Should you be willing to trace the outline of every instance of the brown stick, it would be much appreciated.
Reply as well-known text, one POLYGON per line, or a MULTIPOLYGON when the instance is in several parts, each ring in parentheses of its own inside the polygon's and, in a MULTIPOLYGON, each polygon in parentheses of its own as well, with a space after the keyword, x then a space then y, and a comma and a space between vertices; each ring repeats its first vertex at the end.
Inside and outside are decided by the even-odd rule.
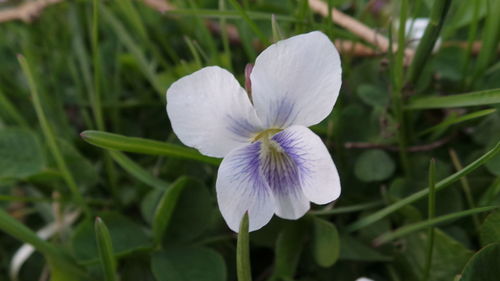
POLYGON ((168 2, 164 0, 143 0, 144 3, 149 6, 158 11, 162 13, 175 9, 175 7, 171 4, 168 2))
MULTIPOLYGON (((345 148, 350 149, 373 149, 377 148, 392 151, 398 151, 400 150, 398 146, 382 144, 371 143, 363 142, 346 142, 344 145, 345 148)), ((407 148, 407 152, 416 152, 429 151, 439 147, 447 143, 454 138, 454 135, 450 135, 444 138, 428 144, 411 146, 407 148)))
MULTIPOLYGON (((380 51, 384 53, 388 51, 390 47, 389 41, 387 38, 371 28, 352 17, 341 12, 334 8, 331 10, 332 16, 332 21, 350 31, 358 36, 362 39, 378 47, 380 51)), ((325 17, 328 16, 328 5, 324 2, 320 0, 308 0, 309 5, 312 10, 320 14, 325 17)), ((414 54, 414 50, 410 49, 405 49, 405 60, 410 61, 414 54)), ((397 45, 393 43, 392 49, 393 51, 397 50, 397 45)))
POLYGON ((45 7, 64 1, 62 0, 37 0, 39 1, 34 1, 23 4, 15 8, 11 8, 0 12, 0 23, 10 21, 16 20, 20 20, 28 23, 38 16, 45 7))

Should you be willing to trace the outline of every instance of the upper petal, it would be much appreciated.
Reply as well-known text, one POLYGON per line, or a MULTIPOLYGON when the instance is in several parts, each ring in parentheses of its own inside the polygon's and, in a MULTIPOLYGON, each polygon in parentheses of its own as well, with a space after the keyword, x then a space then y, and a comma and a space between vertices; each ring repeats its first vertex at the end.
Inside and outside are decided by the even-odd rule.
POLYGON ((204 68, 180 79, 171 85, 167 92, 167 112, 174 132, 185 145, 196 148, 205 155, 216 157, 223 157, 230 151, 244 143, 248 142, 252 135, 261 130, 261 125, 246 93, 231 73, 219 67, 213 66, 204 68))
POLYGON ((335 47, 326 35, 318 31, 300 35, 276 43, 267 48, 257 58, 251 76, 253 102, 259 117, 266 127, 275 127, 282 128, 292 125, 310 126, 321 122, 331 111, 337 99, 341 85, 341 65, 339 55, 335 47))
POLYGON ((259 229, 269 222, 273 215, 275 206, 273 197, 268 185, 263 176, 260 162, 261 142, 257 142, 240 147, 230 152, 223 160, 219 169, 216 183, 217 199, 220 210, 227 224, 233 231, 238 232, 241 220, 244 214, 248 211, 249 217, 249 231, 253 231, 259 229))
POLYGON ((272 137, 295 163, 300 179, 301 190, 307 199, 312 202, 318 204, 325 204, 337 199, 339 197, 341 189, 339 177, 336 167, 327 149, 319 137, 306 127, 300 126, 292 126, 272 137))

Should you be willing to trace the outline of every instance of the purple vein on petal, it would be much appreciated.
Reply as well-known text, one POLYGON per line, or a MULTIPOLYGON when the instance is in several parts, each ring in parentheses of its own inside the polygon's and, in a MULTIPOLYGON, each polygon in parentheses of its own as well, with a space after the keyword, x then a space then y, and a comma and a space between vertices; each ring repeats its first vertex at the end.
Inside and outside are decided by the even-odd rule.
POLYGON ((252 193, 257 193, 257 198, 263 198, 268 196, 269 190, 266 182, 263 176, 262 177, 260 154, 262 142, 258 142, 252 143, 247 146, 238 153, 234 158, 232 163, 234 170, 238 172, 233 175, 233 182, 242 182, 250 183, 250 186, 253 186, 252 193))
MULTIPOLYGON (((226 128, 230 131, 237 136, 245 139, 249 139, 252 135, 261 130, 262 129, 253 124, 246 119, 242 118, 234 118, 234 117, 230 115, 226 115, 227 120, 229 121, 225 123, 228 124, 226 128)), ((241 140, 239 139, 235 138, 237 139, 235 140, 241 140)))
POLYGON ((295 112, 295 107, 293 102, 284 98, 275 101, 269 104, 269 115, 267 119, 267 124, 273 127, 279 128, 283 128, 289 125, 293 124, 297 116, 297 112, 295 112))

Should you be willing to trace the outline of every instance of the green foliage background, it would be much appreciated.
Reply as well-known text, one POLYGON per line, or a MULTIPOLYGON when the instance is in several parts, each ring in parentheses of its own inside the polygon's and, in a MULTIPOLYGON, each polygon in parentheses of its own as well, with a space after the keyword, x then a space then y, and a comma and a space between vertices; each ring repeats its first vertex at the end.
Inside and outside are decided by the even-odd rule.
MULTIPOLYGON (((49 6, 30 23, 11 21, 0 24, 0 280, 131 280, 200 281, 249 280, 352 281, 364 275, 378 281, 462 280, 495 281, 500 275, 500 128, 499 0, 412 0, 394 1, 338 0, 327 3, 403 45, 408 45, 403 33, 391 28, 413 17, 431 17, 431 22, 411 64, 405 66, 402 49, 387 54, 311 10, 306 0, 206 0, 170 1, 177 8, 161 13, 139 0, 74 0, 49 6), (245 64, 254 61, 259 52, 275 40, 314 30, 321 30, 332 38, 362 43, 378 52, 368 57, 342 51, 343 83, 339 99, 330 117, 312 129, 323 138, 340 172, 343 195, 332 205, 315 207, 298 222, 275 218, 260 231, 236 235, 227 228, 217 208, 214 190, 218 161, 183 146, 172 132, 165 110, 165 91, 174 80, 208 65, 219 65, 232 71, 243 84, 245 64), (23 261, 13 259, 24 244, 32 244, 36 250, 23 261), (48 237, 41 239, 34 233, 49 227, 57 229, 48 237), (240 38, 234 41, 225 30, 230 25, 236 29, 240 38), (438 35, 443 43, 436 53, 431 52, 438 35), (473 52, 473 42, 481 43, 480 52, 473 52)), ((18 1, 0 2, 0 12, 22 4, 18 1)))

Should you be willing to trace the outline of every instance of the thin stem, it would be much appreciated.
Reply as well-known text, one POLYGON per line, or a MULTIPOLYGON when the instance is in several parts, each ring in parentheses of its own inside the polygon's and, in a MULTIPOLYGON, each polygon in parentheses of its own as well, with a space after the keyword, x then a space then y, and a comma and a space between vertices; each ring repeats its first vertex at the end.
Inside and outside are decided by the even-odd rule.
MULTIPOLYGON (((408 11, 408 0, 403 0, 401 3, 401 7, 399 24, 398 35, 398 47, 395 58, 390 57, 394 59, 392 63, 393 88, 392 89, 392 106, 397 121, 399 125, 398 136, 398 144, 400 151, 400 156, 403 167, 406 173, 410 173, 410 164, 407 152, 407 131, 404 113, 403 88, 404 75, 403 70, 406 22, 408 11)), ((392 33, 390 37, 392 42, 392 33)))

